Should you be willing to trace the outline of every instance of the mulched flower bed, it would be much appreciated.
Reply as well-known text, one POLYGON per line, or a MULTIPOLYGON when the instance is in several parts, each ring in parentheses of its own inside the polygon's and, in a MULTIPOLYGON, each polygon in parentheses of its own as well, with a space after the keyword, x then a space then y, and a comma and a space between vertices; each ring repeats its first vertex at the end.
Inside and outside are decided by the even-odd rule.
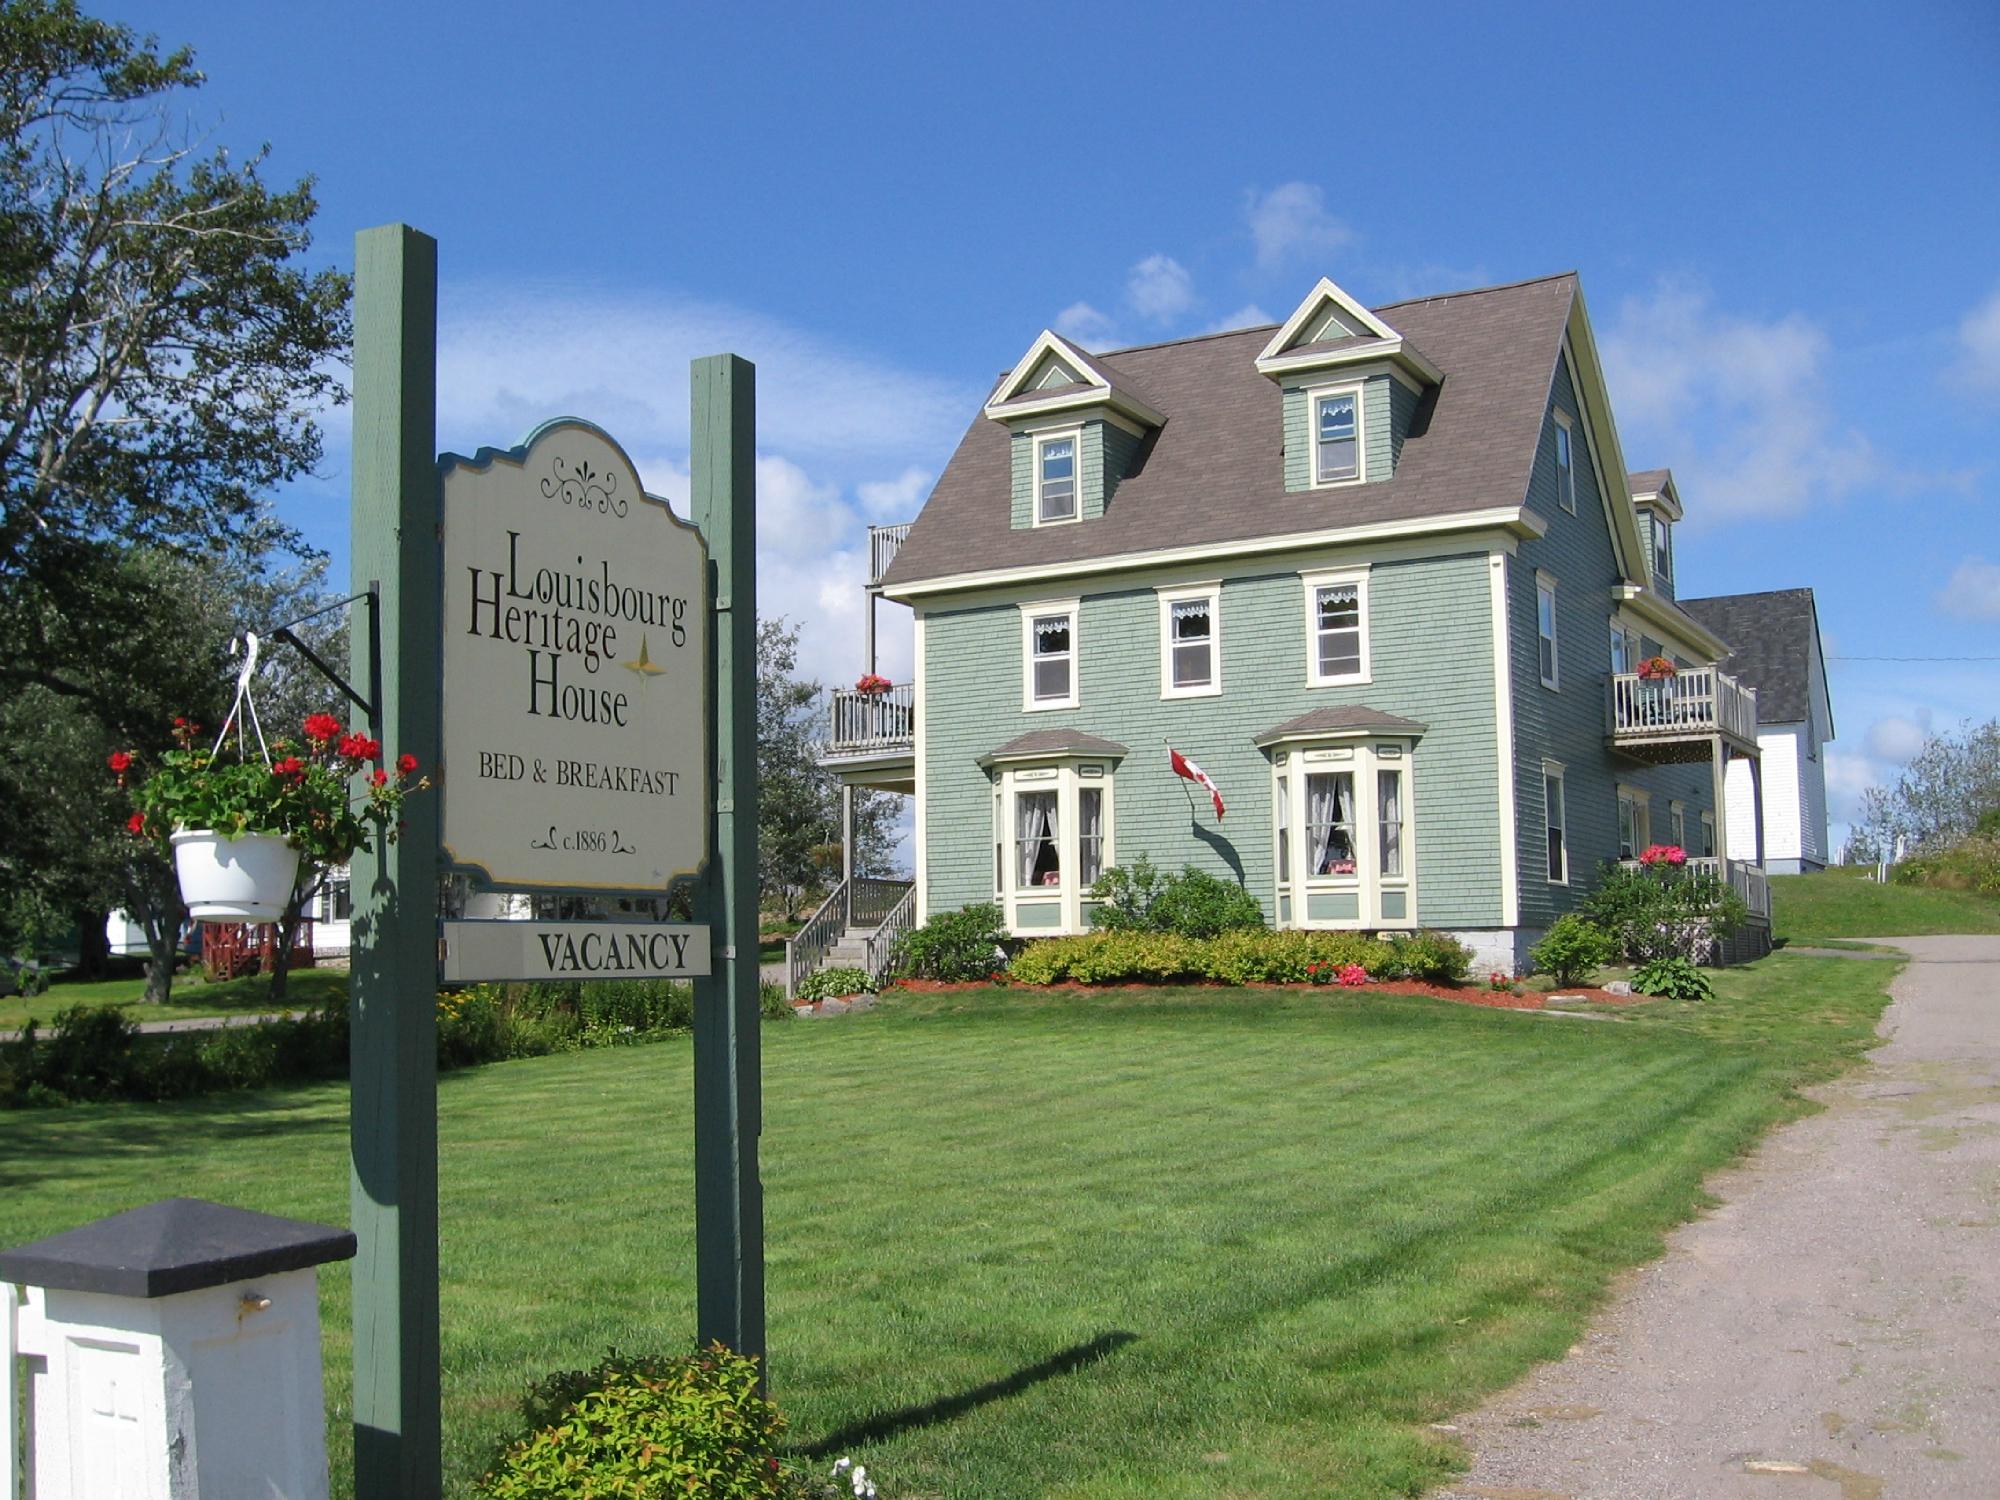
MULTIPOLYGON (((1529 991, 1519 994, 1478 985, 1446 986, 1412 980, 1370 981, 1351 992, 1428 997, 1492 1008, 1524 1010, 1544 1010, 1552 993, 1600 1004, 1628 1005, 1645 1001, 1648 997, 1635 994, 1619 995, 1600 988, 1583 986, 1569 987, 1554 991, 1529 991)), ((904 978, 893 982, 885 988, 918 993, 949 993, 995 988, 993 981, 957 982, 904 978)), ((1167 986, 1139 984, 1089 985, 1071 981, 1044 986, 1017 986, 1056 992, 1080 993, 1136 993, 1167 986)), ((1238 986, 1194 981, 1173 983, 1175 988, 1235 988, 1305 990, 1321 989, 1334 993, 1346 992, 1345 987, 1256 983, 1238 986)), ((1016 988, 1013 982, 1002 979, 1000 985, 1016 988)))

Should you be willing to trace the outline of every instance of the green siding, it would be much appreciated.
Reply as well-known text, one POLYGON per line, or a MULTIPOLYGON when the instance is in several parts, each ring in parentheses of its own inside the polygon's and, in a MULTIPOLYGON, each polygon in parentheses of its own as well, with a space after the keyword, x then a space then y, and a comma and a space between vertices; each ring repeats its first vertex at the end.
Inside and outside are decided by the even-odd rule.
POLYGON ((1273 893, 1272 780, 1269 760, 1252 742, 1263 731, 1312 708, 1359 703, 1428 725, 1415 750, 1412 796, 1420 920, 1431 926, 1492 927, 1500 921, 1499 795, 1487 557, 1480 553, 1375 565, 1370 578, 1371 684, 1308 689, 1305 592, 1295 569, 1225 580, 1220 610, 1223 694, 1163 701, 1159 695, 1159 610, 1152 587, 1083 594, 1079 621, 1080 709, 1023 713, 1020 614, 1014 602, 925 613, 925 761, 928 906, 933 912, 991 898, 991 792, 977 758, 1027 730, 1073 727, 1128 745, 1130 754, 1114 773, 1113 858, 1126 864, 1142 853, 1168 869, 1191 863, 1222 876, 1238 874, 1269 911, 1273 893), (1204 798, 1170 773, 1165 755, 1168 742, 1204 766, 1223 789, 1228 816, 1219 830, 1204 798))
MULTIPOLYGON (((1103 516, 1119 480, 1128 472, 1140 441, 1119 428, 1098 419, 1082 423, 1076 466, 1080 518, 1086 521, 1103 516)), ((1018 432, 1011 436, 1011 528, 1028 530, 1033 524, 1034 471, 1034 433, 1018 432)))
MULTIPOLYGON (((1399 382, 1387 375, 1376 375, 1363 382, 1363 441, 1368 482, 1378 482, 1392 477, 1418 399, 1399 382)), ((1312 449, 1309 389, 1304 385, 1291 385, 1283 390, 1284 475, 1287 492, 1299 492, 1312 488, 1311 471, 1312 449)), ((1315 383, 1325 384, 1331 376, 1315 376, 1315 383)))
POLYGON ((1707 763, 1653 768, 1613 757, 1606 747, 1612 586, 1620 580, 1588 443, 1573 443, 1578 511, 1571 515, 1557 505, 1554 412, 1559 409, 1584 431, 1566 362, 1558 365, 1526 501, 1549 524, 1546 536, 1523 543, 1509 567, 1510 658, 1513 684, 1517 819, 1520 855, 1520 917, 1523 927, 1543 927, 1593 887, 1600 862, 1617 857, 1616 783, 1625 782, 1652 793, 1655 835, 1666 838, 1668 801, 1685 801, 1691 840, 1698 841, 1699 812, 1713 808, 1711 772, 1707 763), (1567 888, 1546 880, 1545 821, 1542 763, 1546 757, 1564 764, 1570 880, 1567 888), (1557 580, 1558 691, 1540 684, 1536 570, 1541 569, 1557 580))

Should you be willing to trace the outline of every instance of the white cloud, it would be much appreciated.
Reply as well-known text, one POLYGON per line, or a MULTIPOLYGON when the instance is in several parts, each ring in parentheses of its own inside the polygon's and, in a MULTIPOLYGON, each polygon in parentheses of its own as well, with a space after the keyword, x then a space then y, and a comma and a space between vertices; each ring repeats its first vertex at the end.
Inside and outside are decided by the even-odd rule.
POLYGON ((1058 314, 1052 326, 1054 331, 1078 343, 1089 350, 1105 347, 1114 342, 1115 326, 1112 319, 1087 302, 1077 301, 1058 314))
POLYGON ((1716 307, 1708 291, 1694 282, 1668 280, 1648 296, 1625 299, 1602 342, 1604 364, 1628 459, 1637 467, 1671 466, 1689 506, 1689 521, 1798 514, 1810 501, 1834 498, 1887 479, 1886 466, 1863 436, 1836 423, 1823 376, 1831 345, 1820 327, 1798 313, 1766 322, 1732 315, 1716 307))
POLYGON ((1971 621, 2000 621, 2000 566, 1978 557, 1970 557, 1960 563, 1945 584, 1938 597, 1939 608, 1948 615, 1971 621))
POLYGON ((1894 714, 1874 720, 1867 732, 1865 741, 1868 753, 1877 760, 1899 765, 1905 764, 1918 754, 1930 737, 1929 727, 1930 715, 1921 711, 1916 719, 1894 714))
POLYGON ((930 471, 909 466, 895 480, 864 482, 857 486, 857 495, 864 509, 877 524, 895 524, 913 519, 927 497, 934 476, 930 471))
POLYGON ((1963 318, 1958 331, 1960 351, 1959 371, 1961 378, 1977 392, 1991 396, 2000 396, 2000 288, 1997 289, 1963 318))
POLYGON ((1863 795, 1870 788, 1881 784, 1884 779, 1876 762, 1864 755, 1829 746, 1823 752, 1830 823, 1852 825, 1859 817, 1863 795))
POLYGON ((1303 181, 1291 181, 1262 193, 1250 192, 1246 213, 1259 271, 1274 271, 1301 259, 1327 255, 1353 242, 1355 235, 1347 225, 1326 210, 1323 188, 1303 181))
POLYGON ((1162 253, 1156 253, 1137 263, 1129 273, 1126 290, 1127 301, 1140 315, 1155 322, 1169 322, 1184 313, 1193 305, 1194 295, 1191 275, 1178 261, 1162 253))
POLYGON ((1277 320, 1255 303, 1250 303, 1216 321, 1207 328, 1205 332, 1224 332, 1271 323, 1277 320))

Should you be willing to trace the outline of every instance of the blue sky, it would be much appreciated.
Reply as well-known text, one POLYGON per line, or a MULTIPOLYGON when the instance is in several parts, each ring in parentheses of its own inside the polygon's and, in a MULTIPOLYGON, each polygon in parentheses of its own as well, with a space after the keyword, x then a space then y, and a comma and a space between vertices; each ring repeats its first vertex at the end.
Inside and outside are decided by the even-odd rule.
MULTIPOLYGON (((913 515, 993 377, 1050 324, 1103 348, 1284 316, 1322 273, 1370 303, 1572 269, 1581 271, 1628 460, 1675 470, 1689 516, 1677 539, 1683 590, 1701 594, 1811 585, 1819 598, 1840 738, 1828 763, 1837 819, 1935 730, 2000 712, 2000 661, 1860 660, 2000 656, 2000 10, 1989 4, 1687 4, 1628 15, 1570 5, 1012 7, 591 4, 355 3, 95 3, 89 8, 195 48, 211 79, 194 113, 217 142, 273 145, 272 172, 320 180, 320 259, 348 263, 354 230, 400 218, 442 242, 441 442, 455 449, 511 443, 549 414, 589 415, 622 437, 654 490, 685 493, 687 360, 732 347, 760 364, 763 604, 806 625, 808 668, 834 682, 860 672, 860 528, 913 515)), ((335 418, 326 473, 281 498, 284 510, 345 567, 345 424, 335 418)), ((885 606, 887 670, 908 671, 907 613, 885 606)))

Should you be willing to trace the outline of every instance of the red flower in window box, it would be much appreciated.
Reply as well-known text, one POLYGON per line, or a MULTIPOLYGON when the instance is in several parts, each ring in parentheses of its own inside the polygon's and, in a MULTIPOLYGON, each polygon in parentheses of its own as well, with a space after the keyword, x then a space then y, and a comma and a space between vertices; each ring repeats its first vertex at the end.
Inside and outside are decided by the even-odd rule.
POLYGON ((1671 679, 1677 676, 1677 668, 1671 659, 1661 656, 1654 656, 1642 660, 1636 668, 1639 679, 1649 681, 1671 679))
POLYGON ((892 685, 888 679, 872 672, 859 677, 855 684, 855 690, 865 696, 872 697, 879 697, 888 693, 892 685))

